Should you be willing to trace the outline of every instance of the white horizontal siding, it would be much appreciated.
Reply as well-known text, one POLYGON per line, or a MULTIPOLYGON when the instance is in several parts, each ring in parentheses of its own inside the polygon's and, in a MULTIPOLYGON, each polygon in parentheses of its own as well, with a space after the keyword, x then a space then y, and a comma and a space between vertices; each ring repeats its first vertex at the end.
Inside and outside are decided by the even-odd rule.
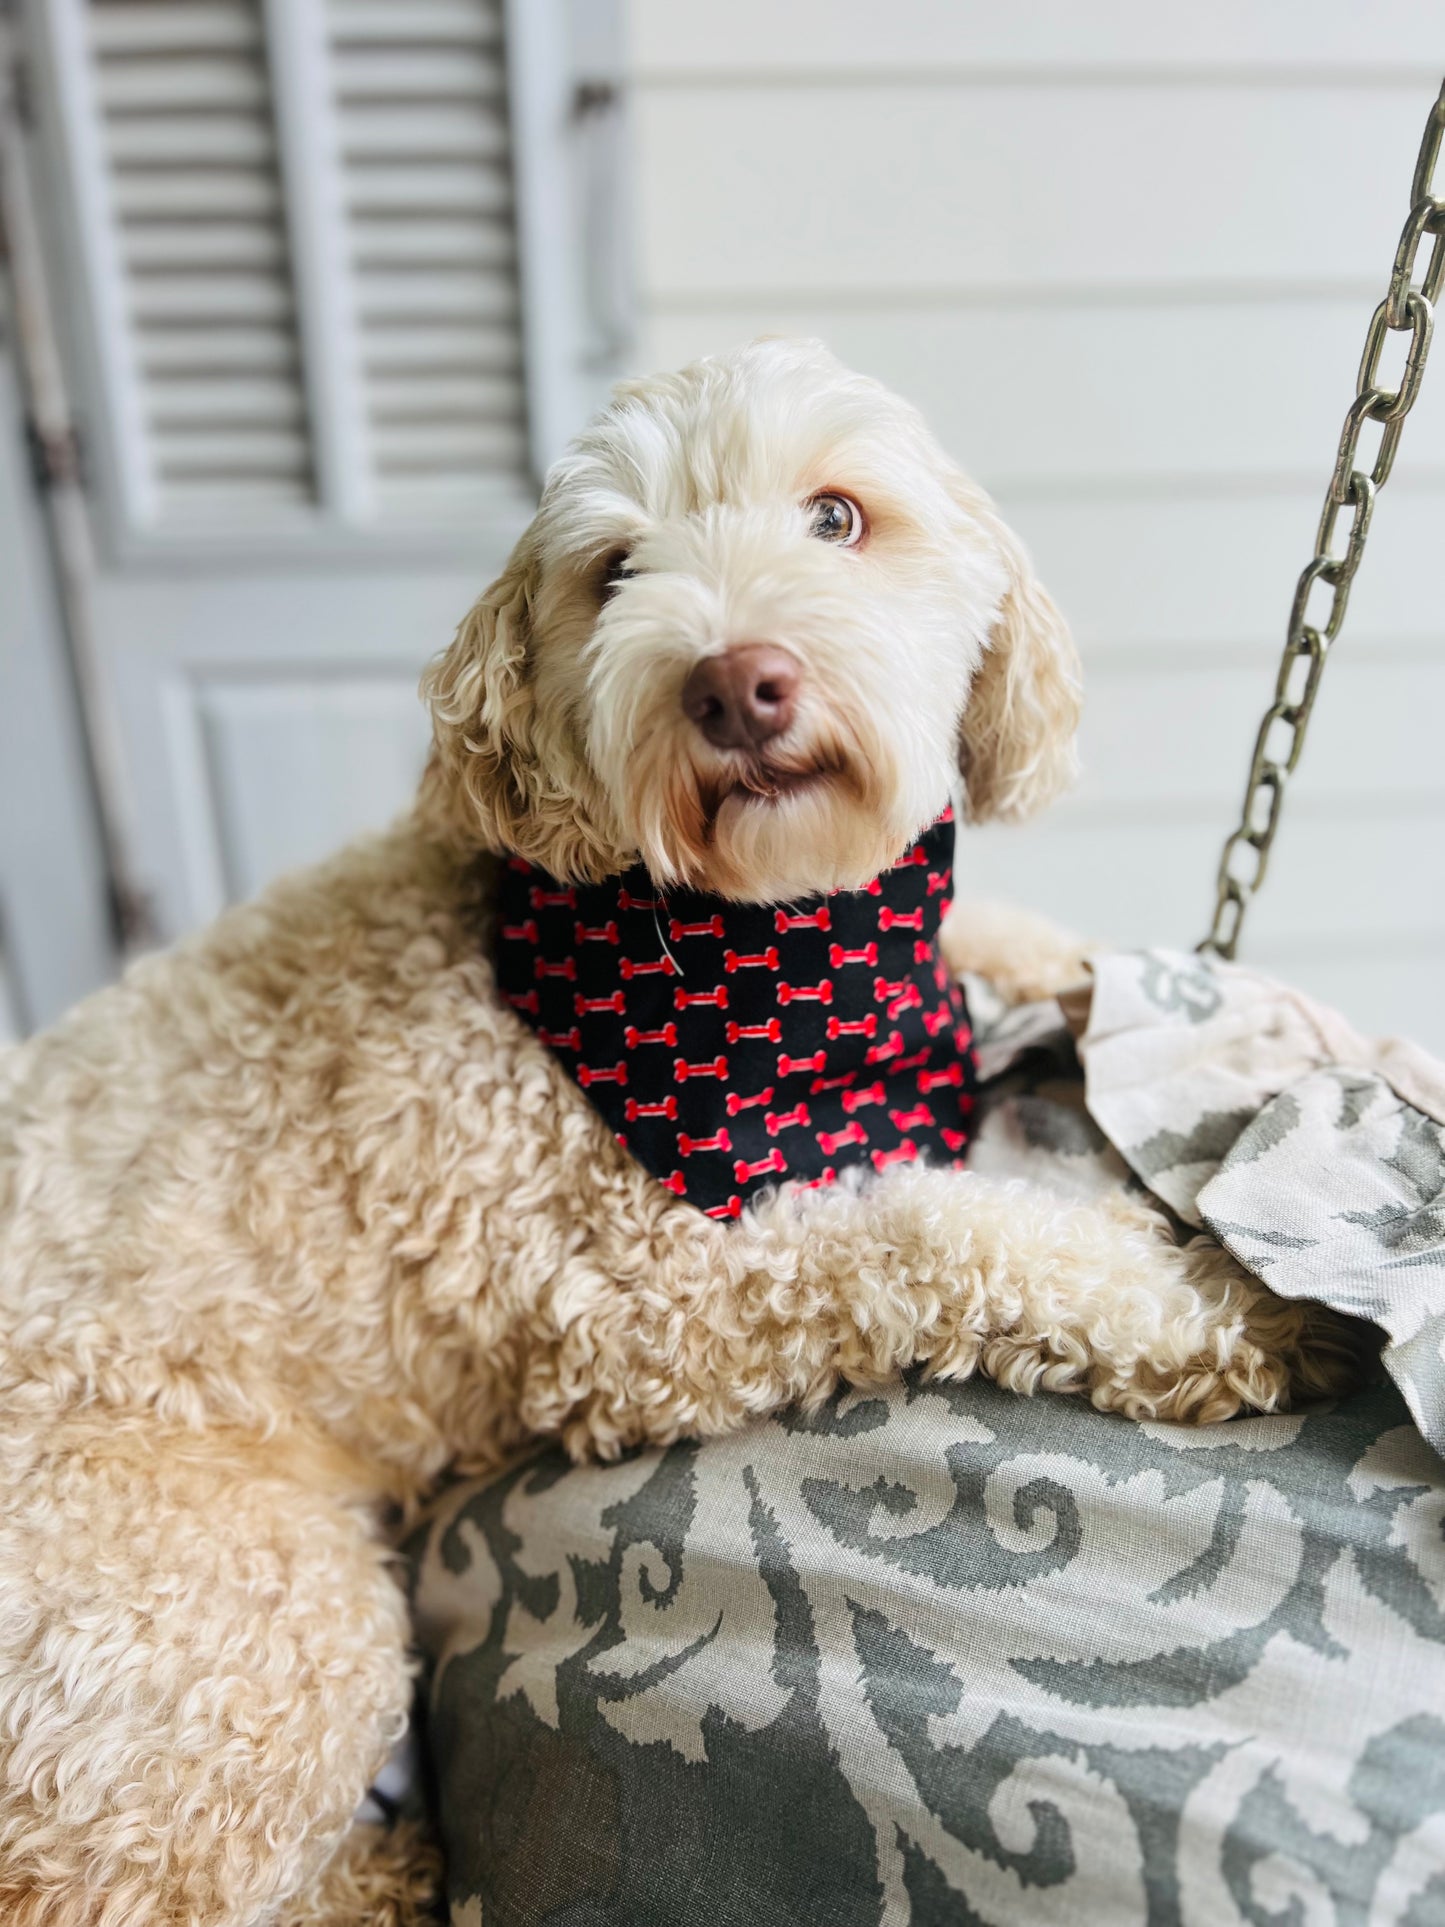
MULTIPOLYGON (((1258 646, 1262 663, 1276 660, 1298 572, 1312 552, 1323 489, 1203 480, 1197 488, 1168 490, 1146 477, 1127 483, 1116 477, 1093 488, 999 493, 1000 504, 1027 541, 1044 579, 1066 608, 1089 661, 1100 649, 1122 647, 1156 658, 1194 647, 1209 652, 1234 643, 1258 646)), ((1444 505, 1438 492, 1392 482, 1380 502, 1370 534, 1367 558, 1353 588, 1340 659, 1374 642, 1413 642, 1438 651, 1442 641, 1440 601, 1430 588, 1429 558, 1437 548, 1444 505)), ((1326 457, 1334 450, 1332 420, 1326 437, 1326 457)))
MULTIPOLYGON (((1214 651, 1145 661, 1099 653, 1092 662, 1081 742, 1084 768, 1075 808, 1132 814, 1140 808, 1203 809, 1216 818, 1238 802, 1243 762, 1248 749, 1240 724, 1259 710, 1272 687, 1273 669, 1253 659, 1253 651, 1214 651), (1180 755, 1181 737, 1187 737, 1189 754, 1180 755)), ((1291 788, 1291 811, 1303 814, 1315 807, 1393 807, 1405 815, 1418 803, 1445 808, 1445 760, 1440 751, 1440 720, 1445 714, 1445 652, 1345 647, 1331 665, 1312 719, 1308 757, 1291 788)))
POLYGON ((1435 0, 1370 0, 1370 4, 1285 4, 1280 0, 1212 0, 1208 7, 1162 7, 1157 0, 1113 0, 1086 8, 1074 0, 1018 0, 1012 5, 982 5, 976 0, 829 0, 730 0, 726 7, 685 6, 674 0, 630 0, 630 23, 635 71, 650 86, 675 78, 732 76, 753 87, 779 76, 817 85, 839 74, 873 76, 907 69, 944 83, 961 71, 1008 67, 1029 71, 1126 72, 1144 76, 1204 68, 1291 83, 1303 72, 1408 72, 1427 77, 1445 55, 1445 24, 1435 0))
MULTIPOLYGON (((1379 265, 1352 290, 1210 298, 1164 290, 1158 297, 929 303, 916 298, 890 306, 745 301, 681 312, 655 306, 649 327, 650 351, 660 367, 764 333, 818 333, 849 364, 867 368, 890 386, 926 399, 932 429, 999 493, 1095 491, 1102 481, 1123 487, 1180 489, 1196 497, 1208 482, 1294 487, 1318 494, 1359 362, 1364 324, 1381 290, 1379 265), (1159 420, 1162 396, 1168 396, 1167 433, 1159 420)), ((1445 491, 1445 381, 1431 375, 1411 416, 1394 480, 1417 479, 1445 491)))
POLYGON ((819 86, 767 86, 750 95, 704 83, 643 92, 636 119, 644 150, 686 152, 687 164, 643 169, 640 223, 643 274, 652 299, 664 306, 753 290, 839 293, 883 307, 894 299, 976 292, 1061 295, 1168 288, 1331 286, 1384 277, 1404 215, 1410 173, 1431 94, 1418 80, 1317 83, 1288 88, 1162 79, 1152 84, 961 80, 951 87, 878 78, 819 86))
MULTIPOLYGON (((1087 675, 1084 778, 1075 796, 1035 827, 975 833, 965 844, 963 886, 1035 904, 1105 940, 1193 942, 1207 925, 1218 846, 1234 818, 1258 715, 1268 698, 1295 576, 1307 557, 1367 321, 1387 277, 1423 120, 1445 65, 1445 16, 1433 0, 1165 9, 1141 0, 992 7, 979 0, 777 5, 736 0, 725 10, 630 0, 641 365, 668 366, 764 332, 813 333, 920 404, 947 447, 995 491, 1080 635, 1087 675)), ((1332 997, 1366 1028, 1406 1030, 1445 1050, 1445 1019, 1431 994, 1445 967, 1445 761, 1437 747, 1445 686, 1445 617, 1432 583, 1445 502, 1445 368, 1431 369, 1374 528, 1245 953, 1332 997)))
MULTIPOLYGON (((1402 952, 1437 956, 1445 942, 1445 906, 1441 900, 1438 854, 1445 836, 1445 805, 1438 802, 1365 808, 1351 801, 1319 812, 1295 809, 1281 828, 1269 883, 1251 916, 1250 951, 1256 961, 1285 960, 1300 981, 1312 980, 1315 956, 1329 957, 1337 969, 1350 958, 1380 960, 1402 952)), ((1213 826, 1192 812, 1157 805, 1106 821, 1062 814, 1032 832, 990 827, 971 833, 960 850, 959 893, 1045 903, 1050 911, 1084 934, 1109 942, 1191 944, 1213 908, 1212 873, 1218 845, 1213 826)), ((1371 1028, 1400 1028, 1390 1013, 1365 1013, 1371 1028)))

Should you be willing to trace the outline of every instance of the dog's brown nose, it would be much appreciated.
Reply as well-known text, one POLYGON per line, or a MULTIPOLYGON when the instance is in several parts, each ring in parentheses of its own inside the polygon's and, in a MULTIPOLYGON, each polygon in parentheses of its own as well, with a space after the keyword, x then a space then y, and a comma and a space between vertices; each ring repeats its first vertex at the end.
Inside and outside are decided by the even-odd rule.
POLYGON ((712 745, 721 748, 756 749, 783 732, 792 720, 800 678, 797 661, 788 651, 766 642, 735 645, 698 663, 689 674, 682 691, 682 709, 712 745))

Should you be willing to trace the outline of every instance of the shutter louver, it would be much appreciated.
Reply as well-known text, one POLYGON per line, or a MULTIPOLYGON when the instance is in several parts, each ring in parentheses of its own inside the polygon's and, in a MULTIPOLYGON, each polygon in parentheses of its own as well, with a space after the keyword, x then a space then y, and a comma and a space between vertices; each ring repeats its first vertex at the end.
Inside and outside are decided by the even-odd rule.
POLYGON ((326 0, 333 94, 340 153, 364 406, 378 510, 404 516, 461 510, 504 492, 515 495, 528 463, 501 0, 326 0))
POLYGON ((314 501, 314 485, 260 0, 89 0, 87 18, 101 135, 144 420, 161 522, 211 524, 314 501))

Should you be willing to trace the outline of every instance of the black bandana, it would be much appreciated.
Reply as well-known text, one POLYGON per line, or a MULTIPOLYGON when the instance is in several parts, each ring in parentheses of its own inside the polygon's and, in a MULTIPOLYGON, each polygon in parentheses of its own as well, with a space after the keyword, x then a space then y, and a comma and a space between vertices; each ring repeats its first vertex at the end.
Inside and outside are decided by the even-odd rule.
POLYGON ((938 953, 937 935, 951 895, 953 816, 950 810, 888 871, 861 891, 835 893, 781 906, 742 904, 686 890, 658 891, 641 865, 598 885, 564 886, 521 858, 510 859, 501 876, 496 968, 501 993, 554 1052, 631 1153, 669 1189, 715 1217, 735 1217, 754 1191, 780 1182, 830 1183, 845 1166, 865 1162, 878 1171, 908 1160, 959 1163, 968 1135, 976 1077, 966 1008, 938 953))

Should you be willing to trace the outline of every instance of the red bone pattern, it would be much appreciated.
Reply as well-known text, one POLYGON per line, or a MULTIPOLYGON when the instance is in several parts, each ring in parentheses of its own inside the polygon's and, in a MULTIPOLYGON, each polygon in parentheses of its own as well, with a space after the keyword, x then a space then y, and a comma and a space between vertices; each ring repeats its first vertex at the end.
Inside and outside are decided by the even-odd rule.
POLYGON ((766 1173, 780 1173, 787 1169, 787 1161, 781 1149, 774 1147, 764 1158, 753 1162, 738 1160, 733 1167, 737 1183, 744 1183, 766 1173))
POLYGON ((886 1087, 881 1079, 870 1086, 851 1091, 845 1092, 841 1100, 844 1110, 851 1115, 864 1105, 880 1105, 886 1103, 886 1087))
POLYGON ((726 1097, 725 1107, 729 1116, 735 1117, 740 1111, 770 1104, 774 1094, 774 1086, 768 1086, 758 1093, 745 1097, 735 1092, 729 1092, 726 1097))
POLYGON ((916 1160, 918 1153, 918 1147, 912 1139, 906 1137, 898 1146, 891 1150, 874 1149, 870 1154, 870 1158, 876 1170, 880 1173, 892 1165, 916 1160))
POLYGON ((577 993, 574 999, 574 1008, 578 1017, 595 1012, 608 1011, 621 1015, 626 1011, 626 1002, 625 993, 620 990, 606 996, 589 998, 577 993))
POLYGON ((624 1032, 624 1043, 629 1050, 645 1045, 658 1044, 676 1048, 678 1034, 676 1024, 669 1022, 659 1028, 645 1031, 629 1025, 624 1032))
POLYGON ((926 1095, 936 1089, 950 1085, 961 1089, 963 1082, 963 1066, 960 1061, 956 1061, 945 1068, 936 1070, 919 1070, 917 1084, 920 1094, 926 1095))
POLYGON ((658 1101, 645 1103, 630 1097, 625 1101, 624 1116, 629 1123, 637 1121, 642 1118, 660 1116, 671 1120, 676 1118, 678 1110, 677 1098, 671 1094, 658 1101))
POLYGON ((635 978, 656 975, 673 976, 676 972, 676 965, 671 957, 665 955, 654 961, 639 962, 624 957, 620 963, 620 974, 626 982, 635 978))
POLYGON ((728 1061, 725 1055, 720 1054, 710 1063, 690 1063, 679 1057, 674 1064, 674 1076, 679 1083, 684 1083, 690 1078, 715 1078, 721 1081, 727 1077, 728 1061))
POLYGON ((833 994, 833 986, 830 980, 823 980, 812 986, 799 986, 783 983, 777 987, 778 1002, 785 1007, 795 1002, 818 1002, 831 1005, 833 994))
POLYGON ((614 1083, 625 1086, 629 1080, 625 1061, 620 1061, 612 1068, 598 1068, 584 1065, 578 1068, 577 1079, 584 1089, 599 1083, 614 1083))
POLYGON ((745 1039, 758 1038, 773 1042, 780 1042, 782 1034, 781 1019, 771 1018, 765 1022, 745 1025, 730 1020, 725 1027, 725 1034, 728 1044, 733 1045, 745 1039))
POLYGON ((673 1193, 719 1219, 736 1219, 753 1188, 781 1178, 817 1188, 835 1182, 845 1161, 882 1171, 928 1156, 959 1158, 968 1144, 971 1078, 967 1013, 936 948, 953 881, 946 841, 931 831, 873 884, 799 906, 729 905, 653 885, 640 865, 607 885, 564 884, 516 858, 505 865, 498 909, 498 983, 506 1000, 564 1060, 622 1143, 673 1193))
POLYGON ((878 1022, 876 1013, 869 1012, 864 1018, 856 1020, 845 1020, 830 1016, 827 1025, 827 1034, 829 1041, 836 1041, 844 1036, 855 1035, 865 1036, 871 1038, 876 1035, 878 1022))

